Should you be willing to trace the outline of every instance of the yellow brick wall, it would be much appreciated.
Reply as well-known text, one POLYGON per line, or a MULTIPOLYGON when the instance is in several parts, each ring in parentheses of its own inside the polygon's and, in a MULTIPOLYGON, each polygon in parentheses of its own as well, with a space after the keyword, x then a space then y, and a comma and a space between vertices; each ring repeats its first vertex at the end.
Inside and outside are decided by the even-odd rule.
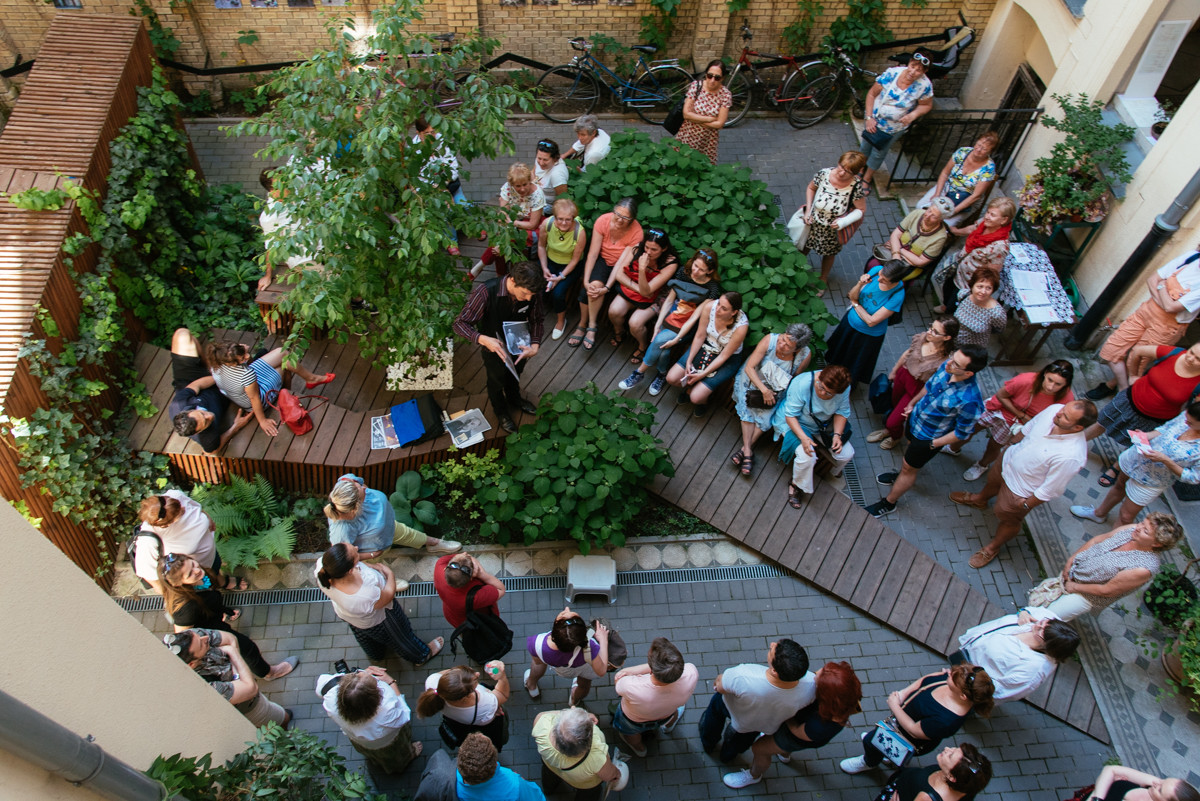
MULTIPOLYGON (((176 60, 198 67, 217 67, 298 59, 327 45, 326 19, 352 17, 361 32, 367 29, 371 9, 379 6, 380 0, 346 6, 288 7, 285 0, 276 8, 254 8, 245 0, 241 9, 216 9, 212 0, 194 0, 171 9, 170 0, 149 0, 164 23, 183 42, 176 60), (256 32, 260 39, 252 45, 239 45, 235 40, 243 30, 256 32)), ((648 0, 637 0, 630 6, 610 5, 608 0, 600 0, 594 5, 571 5, 569 0, 561 0, 559 5, 500 6, 500 0, 427 0, 418 30, 431 34, 452 30, 461 34, 476 29, 501 41, 499 52, 508 51, 554 65, 568 61, 573 54, 567 42, 570 37, 602 32, 626 44, 636 43, 642 15, 655 13, 648 0)), ((740 24, 746 17, 755 33, 754 45, 762 51, 779 51, 782 30, 798 16, 795 0, 752 0, 747 10, 730 15, 723 0, 684 0, 666 56, 702 63, 715 56, 736 57, 741 51, 740 24)), ((36 0, 0 0, 0 22, 7 37, 0 36, 6 50, 15 46, 24 59, 34 56, 55 13, 127 14, 132 0, 83 0, 84 11, 58 11, 36 0)), ((927 8, 903 8, 898 0, 887 0, 888 24, 898 38, 928 35, 957 23, 957 13, 961 8, 975 26, 981 29, 996 0, 928 0, 927 8)), ((836 0, 827 0, 812 36, 813 50, 845 5, 836 0)), ((969 59, 942 85, 940 94, 952 93, 969 65, 969 59)), ((225 76, 220 80, 228 89, 249 84, 251 76, 225 76)), ((874 69, 882 65, 882 56, 871 56, 866 64, 874 69)))

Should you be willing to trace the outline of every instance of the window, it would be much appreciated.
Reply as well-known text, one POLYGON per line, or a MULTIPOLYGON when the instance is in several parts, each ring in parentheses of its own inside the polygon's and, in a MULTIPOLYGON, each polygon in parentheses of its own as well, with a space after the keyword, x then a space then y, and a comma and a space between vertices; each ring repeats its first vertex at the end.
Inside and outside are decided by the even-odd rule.
POLYGON ((53 7, 60 9, 82 9, 82 4, 81 0, 53 0, 53 7))

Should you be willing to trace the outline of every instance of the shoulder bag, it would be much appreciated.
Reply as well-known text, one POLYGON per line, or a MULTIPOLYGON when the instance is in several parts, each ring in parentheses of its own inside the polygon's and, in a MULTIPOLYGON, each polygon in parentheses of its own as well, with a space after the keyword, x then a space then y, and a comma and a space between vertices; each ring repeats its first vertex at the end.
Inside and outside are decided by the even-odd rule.
POLYGON ((800 206, 789 220, 787 224, 787 229, 788 235, 797 249, 802 251, 806 249, 810 231, 810 227, 805 218, 805 214, 806 206, 800 206))
POLYGON ((476 593, 484 586, 479 583, 468 591, 466 599, 466 617, 464 623, 457 627, 451 635, 450 642, 452 654, 456 656, 460 640, 467 656, 471 659, 481 664, 494 660, 502 659, 512 649, 513 633, 499 616, 474 610, 473 606, 476 593))
POLYGON ((892 396, 893 382, 887 377, 886 373, 881 372, 871 381, 868 391, 868 399, 872 410, 877 414, 888 414, 892 407, 892 396))
MULTIPOLYGON (((827 450, 831 450, 833 436, 835 432, 833 427, 836 414, 823 421, 815 414, 813 403, 816 377, 815 373, 809 391, 809 415, 817 425, 816 438, 819 444, 827 450)), ((843 445, 849 441, 852 435, 851 422, 847 419, 841 437, 843 445)))
POLYGON ((691 86, 683 99, 679 100, 676 105, 671 108, 663 123, 663 127, 669 134, 674 135, 678 133, 684 121, 683 110, 686 99, 691 90, 699 86, 699 81, 695 81, 691 86))

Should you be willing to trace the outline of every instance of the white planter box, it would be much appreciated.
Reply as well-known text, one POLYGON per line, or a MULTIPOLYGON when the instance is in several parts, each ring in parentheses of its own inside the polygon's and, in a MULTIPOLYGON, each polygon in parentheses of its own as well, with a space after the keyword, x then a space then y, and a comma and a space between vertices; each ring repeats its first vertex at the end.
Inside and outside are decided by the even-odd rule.
POLYGON ((424 367, 416 367, 414 372, 412 367, 407 363, 390 364, 387 369, 387 383, 388 389, 395 392, 408 391, 450 390, 453 385, 453 358, 454 354, 453 341, 447 338, 442 349, 434 353, 435 359, 431 365, 424 367))

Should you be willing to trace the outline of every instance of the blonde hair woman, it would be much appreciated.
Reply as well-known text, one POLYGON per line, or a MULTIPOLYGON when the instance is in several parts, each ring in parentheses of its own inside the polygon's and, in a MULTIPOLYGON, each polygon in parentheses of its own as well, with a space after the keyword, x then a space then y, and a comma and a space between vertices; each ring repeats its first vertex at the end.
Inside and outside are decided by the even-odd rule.
POLYGON ((345 543, 355 545, 363 559, 374 559, 394 545, 419 549, 424 548, 431 553, 452 553, 461 549, 461 543, 429 536, 397 521, 391 504, 384 492, 366 487, 363 479, 353 474, 342 475, 329 494, 330 503, 324 507, 324 512, 329 521, 329 540, 331 544, 345 543))

